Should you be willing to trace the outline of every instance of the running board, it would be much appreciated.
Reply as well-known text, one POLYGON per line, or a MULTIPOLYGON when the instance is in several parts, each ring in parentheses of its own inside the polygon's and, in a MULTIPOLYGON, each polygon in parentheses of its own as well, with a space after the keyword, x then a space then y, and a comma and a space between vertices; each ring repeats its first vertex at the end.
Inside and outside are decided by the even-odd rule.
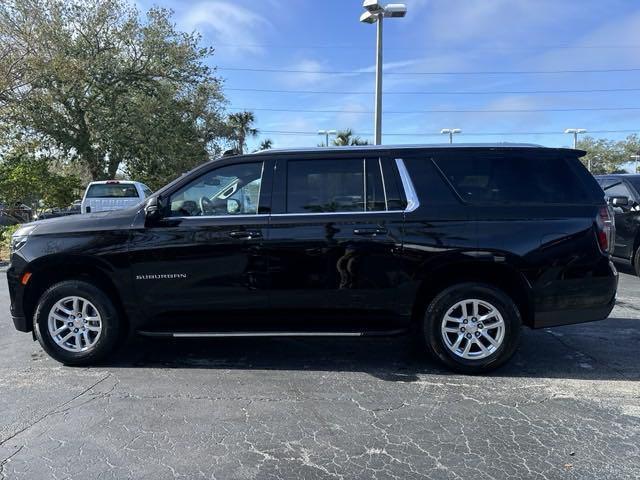
POLYGON ((380 336, 392 336, 407 333, 408 329, 395 329, 390 330, 347 332, 307 332, 285 331, 267 332, 263 331, 245 332, 173 332, 151 331, 138 331, 138 334, 145 336, 158 337, 189 338, 222 338, 245 337, 357 337, 380 336))

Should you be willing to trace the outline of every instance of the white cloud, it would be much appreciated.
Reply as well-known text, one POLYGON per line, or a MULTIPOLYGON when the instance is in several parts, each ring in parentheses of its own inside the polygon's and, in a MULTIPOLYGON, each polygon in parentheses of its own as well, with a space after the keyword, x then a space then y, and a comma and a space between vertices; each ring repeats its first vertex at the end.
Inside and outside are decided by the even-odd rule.
POLYGON ((226 45, 224 54, 235 55, 245 53, 263 53, 263 48, 259 46, 260 39, 256 33, 272 26, 266 18, 249 9, 231 2, 219 1, 206 1, 191 5, 180 17, 180 24, 189 30, 197 30, 206 35, 210 35, 214 38, 213 47, 218 42, 226 45))

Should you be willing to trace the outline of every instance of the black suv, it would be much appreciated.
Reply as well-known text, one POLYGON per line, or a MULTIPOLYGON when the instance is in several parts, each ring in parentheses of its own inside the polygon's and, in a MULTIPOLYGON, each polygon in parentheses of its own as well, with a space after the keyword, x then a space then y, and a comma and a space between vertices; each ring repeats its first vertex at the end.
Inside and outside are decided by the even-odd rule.
POLYGON ((613 174, 609 175, 595 176, 605 193, 605 198, 612 207, 615 215, 616 233, 614 247, 612 253, 614 259, 623 261, 632 265, 636 273, 640 276, 640 175, 630 174, 613 174))
POLYGON ((51 357, 67 364, 88 364, 106 356, 128 332, 151 336, 184 337, 268 336, 359 336, 413 333, 427 351, 452 368, 465 372, 485 371, 504 363, 517 348, 522 325, 536 328, 606 319, 615 302, 618 275, 608 255, 615 229, 601 189, 577 158, 585 152, 528 145, 486 145, 367 147, 274 150, 213 160, 174 181, 137 206, 119 211, 72 216, 24 225, 13 237, 13 252, 8 273, 13 321, 18 331, 31 331, 51 357))

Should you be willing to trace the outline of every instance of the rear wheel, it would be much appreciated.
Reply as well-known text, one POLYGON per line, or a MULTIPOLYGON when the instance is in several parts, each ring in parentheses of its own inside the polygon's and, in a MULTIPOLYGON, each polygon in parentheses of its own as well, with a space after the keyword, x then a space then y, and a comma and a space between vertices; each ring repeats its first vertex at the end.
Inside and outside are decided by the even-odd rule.
POLYGON ((111 353, 117 344, 120 322, 116 308, 104 292, 93 285, 83 281, 72 280, 58 283, 49 288, 41 297, 34 316, 34 329, 37 338, 44 350, 57 361, 70 365, 89 365, 99 361, 111 353))
POLYGON ((511 357, 519 344, 521 321, 519 310, 510 297, 500 290, 492 286, 478 283, 465 283, 452 286, 437 295, 429 305, 423 319, 423 338, 427 348, 432 355, 452 369, 464 373, 480 373, 499 367, 511 357))

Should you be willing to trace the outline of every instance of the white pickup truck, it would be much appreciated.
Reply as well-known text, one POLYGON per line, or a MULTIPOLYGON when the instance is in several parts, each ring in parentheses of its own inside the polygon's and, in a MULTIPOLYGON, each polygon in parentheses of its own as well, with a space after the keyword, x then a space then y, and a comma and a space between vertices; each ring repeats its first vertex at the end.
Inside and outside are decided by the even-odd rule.
POLYGON ((108 180, 92 182, 88 185, 83 197, 81 204, 81 213, 89 213, 122 209, 139 203, 145 198, 149 196, 152 192, 147 186, 139 182, 131 181, 108 180))

